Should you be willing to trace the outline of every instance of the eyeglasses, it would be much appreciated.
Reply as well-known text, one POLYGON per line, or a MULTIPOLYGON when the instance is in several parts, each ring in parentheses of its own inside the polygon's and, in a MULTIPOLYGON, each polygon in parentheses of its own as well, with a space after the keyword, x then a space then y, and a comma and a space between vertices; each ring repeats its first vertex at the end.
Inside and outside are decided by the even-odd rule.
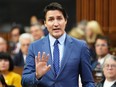
POLYGON ((106 68, 109 68, 110 67, 114 69, 115 67, 116 69, 116 64, 110 64, 112 65, 107 64, 103 66, 106 68))
POLYGON ((31 44, 20 44, 24 47, 25 46, 29 46, 31 44))
POLYGON ((105 44, 96 44, 95 46, 97 47, 102 46, 103 47, 107 47, 109 45, 105 44))

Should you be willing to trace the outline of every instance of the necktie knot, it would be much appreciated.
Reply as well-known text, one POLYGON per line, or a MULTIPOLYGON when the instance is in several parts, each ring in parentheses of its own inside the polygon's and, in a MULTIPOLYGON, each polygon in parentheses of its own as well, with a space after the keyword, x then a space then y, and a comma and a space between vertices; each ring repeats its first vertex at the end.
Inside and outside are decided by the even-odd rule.
POLYGON ((58 45, 59 41, 57 39, 54 43, 54 47, 56 45, 58 45))

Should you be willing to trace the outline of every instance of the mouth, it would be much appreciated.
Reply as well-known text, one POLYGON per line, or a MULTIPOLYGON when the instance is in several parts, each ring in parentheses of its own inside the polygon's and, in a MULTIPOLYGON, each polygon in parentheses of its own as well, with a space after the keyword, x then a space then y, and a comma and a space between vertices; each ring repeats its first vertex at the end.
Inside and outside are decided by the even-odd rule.
POLYGON ((53 31, 58 32, 62 29, 59 28, 55 28, 54 30, 53 28, 53 31))
POLYGON ((60 30, 60 28, 55 28, 52 30, 60 30))

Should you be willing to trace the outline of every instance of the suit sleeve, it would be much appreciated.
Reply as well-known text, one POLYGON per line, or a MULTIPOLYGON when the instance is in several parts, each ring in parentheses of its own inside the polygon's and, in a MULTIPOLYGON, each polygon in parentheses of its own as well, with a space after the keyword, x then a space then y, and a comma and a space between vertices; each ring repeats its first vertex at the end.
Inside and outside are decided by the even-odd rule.
POLYGON ((90 61, 90 53, 86 43, 83 43, 81 54, 81 60, 80 67, 81 65, 80 70, 81 79, 83 87, 95 87, 93 78, 92 73, 92 71, 90 61))
POLYGON ((25 64, 24 69, 22 77, 22 85, 25 87, 36 87, 36 86, 40 81, 36 78, 35 71, 35 57, 33 48, 33 44, 31 44, 29 48, 28 55, 26 59, 26 66, 25 64))

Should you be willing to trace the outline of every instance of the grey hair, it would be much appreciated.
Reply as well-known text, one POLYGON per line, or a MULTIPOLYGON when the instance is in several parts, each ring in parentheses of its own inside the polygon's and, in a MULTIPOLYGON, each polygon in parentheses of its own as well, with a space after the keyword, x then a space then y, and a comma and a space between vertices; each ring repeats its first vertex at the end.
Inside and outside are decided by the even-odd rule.
POLYGON ((113 59, 116 63, 116 56, 112 55, 106 58, 105 59, 103 63, 102 68, 102 70, 104 66, 107 59, 113 59))
POLYGON ((37 26, 39 30, 40 28, 42 31, 42 25, 41 25, 38 23, 35 23, 31 24, 30 28, 34 26, 37 26))
POLYGON ((33 36, 29 33, 24 33, 20 35, 19 40, 20 45, 21 44, 21 40, 24 39, 30 39, 32 43, 34 40, 33 36))

